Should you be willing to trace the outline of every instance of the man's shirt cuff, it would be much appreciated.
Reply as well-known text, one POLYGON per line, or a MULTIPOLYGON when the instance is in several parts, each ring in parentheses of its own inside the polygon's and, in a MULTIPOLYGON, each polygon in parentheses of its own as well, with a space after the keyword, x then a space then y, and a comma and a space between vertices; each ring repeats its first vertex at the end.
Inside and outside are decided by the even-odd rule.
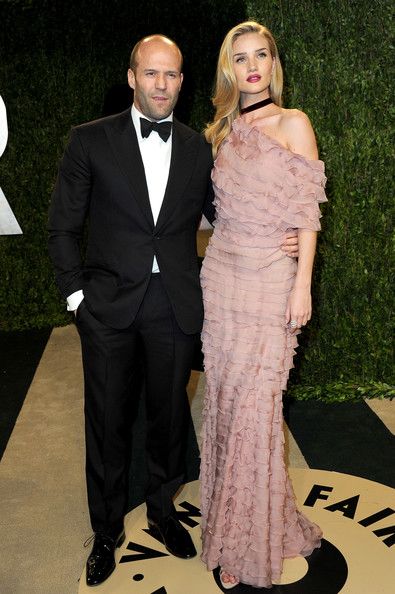
POLYGON ((84 298, 84 295, 83 290, 78 290, 70 295, 67 299, 67 310, 70 311, 75 311, 78 307, 84 298))

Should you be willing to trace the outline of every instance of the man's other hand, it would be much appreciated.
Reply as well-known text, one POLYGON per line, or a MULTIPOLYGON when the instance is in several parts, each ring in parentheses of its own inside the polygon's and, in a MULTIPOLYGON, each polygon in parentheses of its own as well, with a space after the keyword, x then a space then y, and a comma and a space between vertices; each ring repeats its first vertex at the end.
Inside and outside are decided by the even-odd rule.
POLYGON ((288 257, 297 258, 299 254, 298 233, 297 229, 286 232, 286 237, 284 241, 281 246, 281 249, 285 252, 288 257))

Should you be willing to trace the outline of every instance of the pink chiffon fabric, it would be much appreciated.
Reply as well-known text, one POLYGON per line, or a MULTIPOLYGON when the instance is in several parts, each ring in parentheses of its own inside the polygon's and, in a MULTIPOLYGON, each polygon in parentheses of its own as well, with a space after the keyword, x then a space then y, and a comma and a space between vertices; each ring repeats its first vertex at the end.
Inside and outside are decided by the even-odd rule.
POLYGON ((280 249, 286 231, 292 228, 320 230, 318 203, 326 201, 324 190, 326 180, 323 161, 311 161, 287 149, 239 117, 234 122, 232 131, 219 150, 212 176, 215 192, 216 217, 215 228, 205 255, 201 276, 204 299, 205 317, 202 337, 207 382, 203 416, 203 439, 201 469, 201 489, 203 560, 210 571, 219 566, 244 583, 258 587, 269 587, 280 578, 284 558, 310 554, 320 544, 321 530, 297 510, 293 491, 284 462, 282 398, 297 345, 297 337, 289 332, 285 322, 285 313, 288 295, 293 286, 297 263, 280 249))

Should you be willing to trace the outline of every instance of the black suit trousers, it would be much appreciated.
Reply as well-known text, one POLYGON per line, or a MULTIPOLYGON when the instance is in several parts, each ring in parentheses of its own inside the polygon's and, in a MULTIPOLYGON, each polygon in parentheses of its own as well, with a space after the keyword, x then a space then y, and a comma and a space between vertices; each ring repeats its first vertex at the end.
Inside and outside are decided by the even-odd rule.
POLYGON ((145 376, 147 424, 146 444, 149 484, 146 501, 148 517, 156 521, 171 514, 174 510, 172 498, 183 481, 185 448, 189 417, 189 408, 186 391, 198 334, 188 335, 182 332, 175 319, 170 302, 163 286, 160 274, 153 274, 137 315, 130 327, 120 330, 106 326, 92 315, 83 301, 78 309, 76 321, 81 340, 84 374, 85 396, 86 469, 89 510, 93 530, 116 534, 121 531, 127 507, 128 476, 132 418, 130 412, 133 408, 134 390, 140 389, 141 365, 145 376))

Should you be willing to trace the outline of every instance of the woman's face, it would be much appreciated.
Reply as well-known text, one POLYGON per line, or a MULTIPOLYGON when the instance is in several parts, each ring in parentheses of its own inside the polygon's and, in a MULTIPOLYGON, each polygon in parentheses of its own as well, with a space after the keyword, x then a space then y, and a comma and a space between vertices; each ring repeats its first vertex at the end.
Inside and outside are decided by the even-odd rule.
POLYGON ((258 33, 252 32, 239 36, 235 41, 233 45, 233 65, 239 91, 240 91, 242 103, 245 103, 249 95, 256 101, 269 97, 269 87, 272 73, 274 66, 274 59, 270 51, 268 42, 266 38, 258 33))

